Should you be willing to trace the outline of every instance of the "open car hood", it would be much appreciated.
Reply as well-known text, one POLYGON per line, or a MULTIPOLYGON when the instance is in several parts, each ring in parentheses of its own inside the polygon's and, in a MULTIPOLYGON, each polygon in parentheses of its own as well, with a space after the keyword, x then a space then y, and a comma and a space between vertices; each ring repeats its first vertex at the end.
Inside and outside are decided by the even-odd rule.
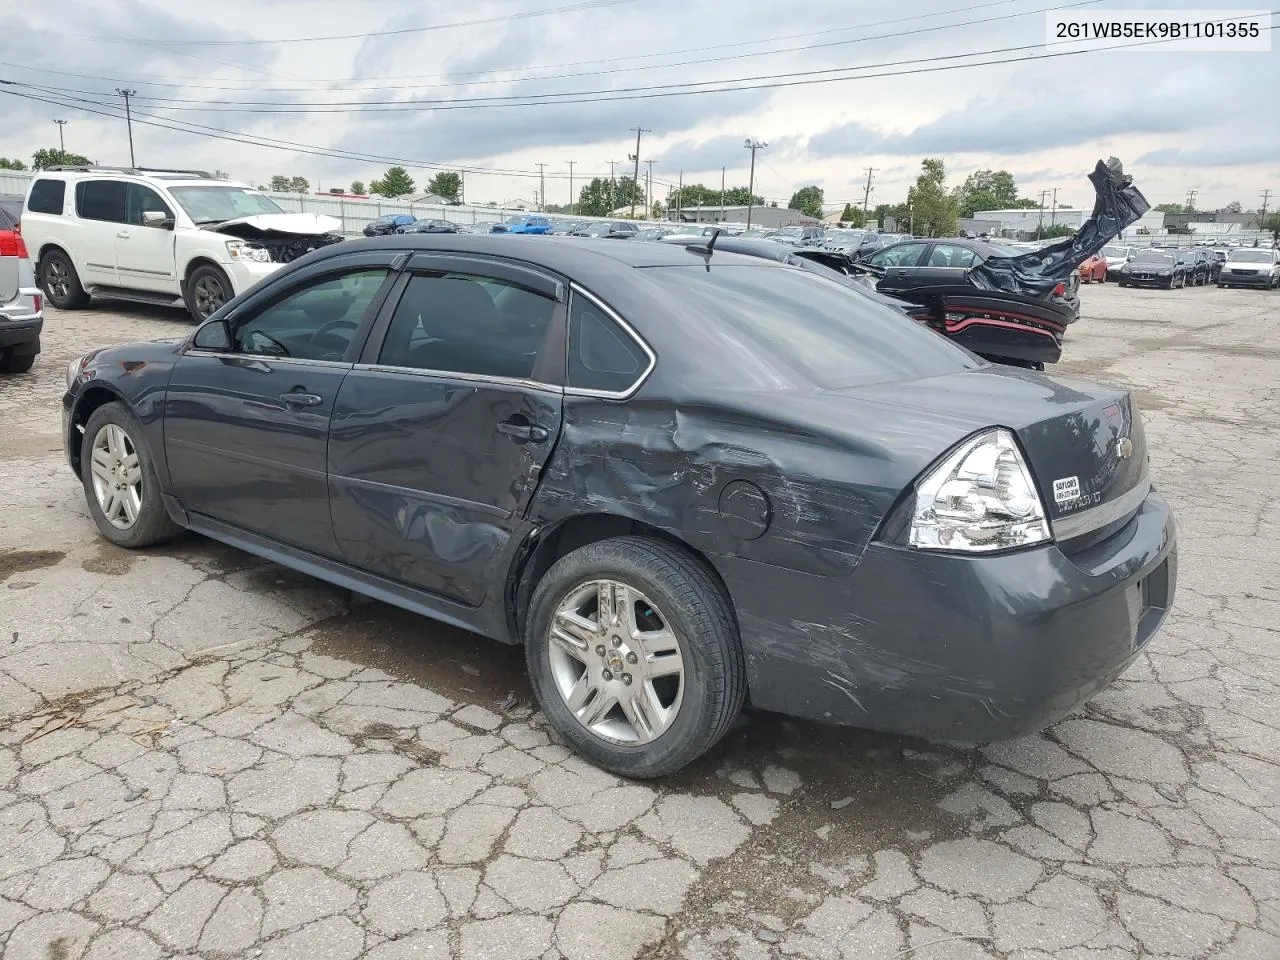
POLYGON ((1099 160, 1089 179, 1093 184, 1096 196, 1093 212, 1074 235, 1030 253, 1012 257, 991 257, 981 264, 970 269, 966 276, 970 284, 981 289, 1047 297, 1058 284, 1067 281, 1073 270, 1113 239, 1150 209, 1149 202, 1132 182, 1132 177, 1124 174, 1121 162, 1113 157, 1106 161, 1099 160))
POLYGON ((214 231, 249 240, 261 239, 271 235, 288 234, 302 236, 324 235, 338 232, 342 225, 340 219, 313 213, 285 213, 256 215, 226 221, 209 227, 214 231))

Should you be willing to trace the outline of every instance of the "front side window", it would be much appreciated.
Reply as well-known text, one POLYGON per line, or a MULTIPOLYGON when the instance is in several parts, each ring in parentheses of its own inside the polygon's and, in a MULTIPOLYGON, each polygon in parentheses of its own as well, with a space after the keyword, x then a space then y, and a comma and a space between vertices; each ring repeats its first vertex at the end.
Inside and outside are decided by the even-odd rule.
POLYGON ((169 186, 169 191, 195 224, 200 225, 213 224, 255 215, 280 214, 284 212, 275 202, 258 191, 246 187, 201 185, 197 186, 169 186))
POLYGON ((640 344, 588 298, 575 294, 571 305, 569 323, 567 387, 616 394, 628 393, 649 368, 650 357, 640 344))
POLYGON ((234 352, 276 358, 342 361, 354 335, 387 276, 386 268, 352 270, 341 274, 311 279, 265 308, 233 322, 232 343, 234 352))
POLYGON ((412 276, 396 308, 379 354, 378 364, 465 375, 524 380, 531 379, 551 326, 556 305, 554 300, 501 279, 456 273, 432 272, 412 276))
POLYGON ((900 267, 915 266, 920 258, 925 246, 924 244, 910 243, 887 248, 878 252, 870 258, 869 262, 875 266, 886 267, 900 267))
POLYGON ((27 202, 27 210, 34 213, 53 214, 62 215, 64 207, 66 182, 62 180, 48 179, 37 179, 32 187, 27 202))
POLYGON ((83 219, 122 223, 126 222, 125 206, 126 182, 121 180, 86 180, 76 184, 75 195, 77 216, 83 219))
POLYGON ((143 214, 147 212, 161 212, 168 218, 172 218, 173 214, 169 207, 155 190, 143 184, 130 183, 127 187, 126 194, 126 222, 132 225, 143 226, 143 214))

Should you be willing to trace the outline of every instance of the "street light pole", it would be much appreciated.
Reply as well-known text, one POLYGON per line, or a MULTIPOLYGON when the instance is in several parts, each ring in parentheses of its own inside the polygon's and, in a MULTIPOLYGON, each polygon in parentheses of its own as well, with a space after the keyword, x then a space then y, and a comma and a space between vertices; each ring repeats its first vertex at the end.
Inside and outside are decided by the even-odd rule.
POLYGON ((753 192, 754 188, 754 171, 755 157, 757 150, 767 148, 767 142, 757 141, 751 138, 747 138, 744 143, 744 148, 749 149, 751 154, 748 195, 748 205, 746 227, 750 230, 754 198, 753 192))
POLYGON ((569 169, 570 207, 570 215, 573 216, 575 211, 575 197, 573 189, 574 177, 574 171, 575 161, 569 160, 567 162, 569 169))
POLYGON ((59 131, 60 152, 65 153, 65 146, 63 130, 68 121, 64 119, 55 119, 53 122, 58 125, 59 131))
POLYGON ((637 135, 636 140, 636 151, 634 155, 629 158, 633 160, 634 165, 633 176, 633 183, 631 189, 630 219, 635 220, 636 195, 638 184, 638 174, 640 159, 640 147, 641 135, 646 132, 653 132, 644 128, 633 128, 637 135))
POLYGON ((121 88, 116 88, 115 92, 124 98, 130 150, 130 155, 131 167, 136 167, 136 163, 132 133, 130 102, 130 98, 135 95, 137 91, 133 89, 121 88))

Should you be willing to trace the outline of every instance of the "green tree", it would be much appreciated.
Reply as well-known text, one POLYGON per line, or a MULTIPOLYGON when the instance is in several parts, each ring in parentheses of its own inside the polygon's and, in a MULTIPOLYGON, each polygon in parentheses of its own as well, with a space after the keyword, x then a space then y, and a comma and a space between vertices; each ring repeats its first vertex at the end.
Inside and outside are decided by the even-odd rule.
POLYGON ((1033 235, 1034 239, 1052 239, 1070 236, 1075 233, 1074 229, 1064 224, 1055 224, 1036 228, 1033 235))
POLYGON ((1261 229, 1272 232, 1273 245, 1280 244, 1280 213, 1272 213, 1266 217, 1265 221, 1261 229))
POLYGON ((403 166, 393 166, 388 169, 382 179, 370 183, 370 192, 379 194, 386 197, 394 198, 414 193, 415 183, 403 166))
POLYGON ((576 208, 578 213, 588 216, 606 216, 614 210, 630 206, 634 201, 640 213, 644 211, 646 200, 643 187, 630 178, 625 176, 615 181, 605 178, 594 178, 581 188, 576 208))
POLYGON ((0 169, 15 170, 20 171, 27 170, 26 165, 21 159, 15 158, 0 157, 0 169))
POLYGON ((1156 205, 1154 209, 1159 212, 1167 214, 1180 214, 1188 211, 1183 204, 1177 203, 1165 203, 1156 205))
POLYGON ((289 192, 304 194, 308 192, 310 188, 310 183, 306 178, 299 176, 295 176, 290 178, 288 186, 289 192))
POLYGON ((954 235, 956 229, 957 209, 956 199, 948 193, 945 187, 945 165, 941 158, 925 158, 922 162, 922 170, 914 186, 909 189, 907 204, 914 216, 914 232, 918 235, 934 237, 948 237, 954 235))
POLYGON ((1017 187, 1012 174, 1005 170, 984 169, 971 173, 961 186, 957 187, 954 192, 959 217, 973 217, 977 211, 1011 209, 1017 207, 1019 200, 1017 187))
POLYGON ((290 192, 291 185, 292 181, 290 177, 283 175, 273 175, 270 180, 270 190, 274 192, 290 192))
POLYGON ((796 210, 820 220, 823 215, 822 207, 824 194, 822 189, 815 185, 811 185, 799 188, 793 195, 788 204, 788 209, 796 210))
POLYGON ((365 194, 365 185, 363 181, 355 180, 350 184, 350 192, 354 194, 361 195, 365 194))
POLYGON ((864 227, 867 219, 861 207, 856 206, 850 203, 846 203, 840 218, 840 222, 856 228, 864 227))
POLYGON ((81 155, 55 148, 43 148, 33 153, 33 170, 43 170, 53 166, 63 165, 80 166, 93 165, 92 161, 81 155))
POLYGON ((1242 212, 1242 204, 1238 201, 1231 201, 1222 208, 1222 212, 1233 214, 1238 214, 1242 212))
POLYGON ((449 200, 458 200, 461 194, 462 186, 462 175, 456 172, 444 171, 435 175, 429 182, 427 186, 428 192, 449 200))

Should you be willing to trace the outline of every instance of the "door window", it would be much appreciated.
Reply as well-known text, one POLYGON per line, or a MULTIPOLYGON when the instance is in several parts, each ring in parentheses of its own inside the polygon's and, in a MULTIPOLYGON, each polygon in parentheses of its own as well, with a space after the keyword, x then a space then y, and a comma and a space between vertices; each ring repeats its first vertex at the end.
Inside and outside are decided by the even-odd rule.
POLYGON ((66 182, 61 180, 47 179, 37 179, 32 187, 27 202, 27 208, 29 212, 61 215, 63 213, 66 182))
POLYGON ((907 267, 916 265, 925 248, 926 244, 908 243, 884 249, 872 256, 869 260, 872 265, 884 267, 907 267))
POLYGON ((556 301, 500 279, 456 273, 423 273, 412 276, 389 324, 378 358, 379 364, 459 374, 525 380, 530 379, 551 326, 556 301))
POLYGON ((934 245, 928 260, 928 267, 957 268, 967 269, 975 265, 979 260, 972 250, 957 245, 940 243, 934 245))
POLYGON ((355 270, 305 281, 281 299, 244 319, 233 321, 232 343, 234 352, 278 358, 341 361, 368 308, 374 300, 388 273, 385 268, 355 270))
POLYGON ((173 214, 169 207, 155 190, 143 184, 131 183, 127 185, 126 198, 126 222, 132 225, 139 226, 143 225, 143 212, 162 212, 167 218, 172 218, 173 214))
POLYGON ((122 223, 126 222, 125 215, 125 195, 127 182, 119 180, 88 180, 77 183, 75 193, 77 215, 84 219, 122 223))

